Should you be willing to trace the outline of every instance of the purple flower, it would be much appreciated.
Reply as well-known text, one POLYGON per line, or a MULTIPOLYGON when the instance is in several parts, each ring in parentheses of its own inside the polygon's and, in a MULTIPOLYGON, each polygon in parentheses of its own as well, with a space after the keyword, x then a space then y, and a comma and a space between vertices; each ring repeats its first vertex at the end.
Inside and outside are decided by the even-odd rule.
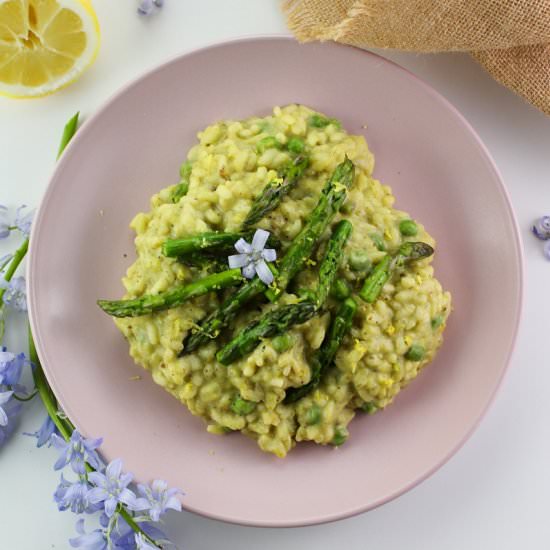
POLYGON ((9 419, 7 413, 2 406, 5 405, 10 401, 12 396, 14 392, 12 391, 8 391, 6 392, 0 392, 0 427, 7 427, 9 419))
POLYGON ((548 241, 544 244, 543 248, 545 257, 549 260, 550 260, 550 241, 548 241))
POLYGON ((61 475, 61 480, 54 494, 54 501, 57 503, 59 511, 64 511, 70 508, 72 512, 76 514, 97 512, 101 509, 101 505, 92 505, 87 498, 91 487, 85 479, 81 479, 75 482, 70 482, 61 475))
POLYGON ((36 211, 32 210, 26 213, 22 211, 27 208, 25 204, 16 209, 16 216, 15 220, 14 225, 22 233, 27 237, 29 237, 32 223, 35 212, 36 211))
POLYGON ((137 485, 138 492, 143 498, 139 500, 141 505, 141 500, 146 500, 150 518, 155 522, 159 521, 160 516, 170 509, 181 511, 181 503, 177 496, 179 494, 184 494, 178 489, 169 489, 166 481, 160 480, 154 480, 150 486, 141 484, 137 485))
POLYGON ((52 420, 48 414, 46 417, 42 425, 36 432, 32 433, 25 433, 23 434, 37 438, 36 446, 40 448, 47 443, 50 445, 51 443, 51 437, 54 433, 58 434, 57 428, 52 420))
POLYGON ((268 231, 257 229, 250 245, 246 240, 242 238, 237 241, 234 246, 239 253, 238 255, 232 255, 228 257, 228 263, 230 268, 242 268, 242 273, 244 277, 251 279, 257 274, 262 281, 267 285, 273 283, 274 277, 266 262, 274 262, 278 255, 274 249, 264 249, 265 245, 270 235, 268 231))
POLYGON ((16 355, 7 351, 5 347, 1 347, 0 350, 0 385, 15 386, 19 383, 22 372, 22 367, 29 363, 23 353, 16 355))
MULTIPOLYGON (((136 535, 126 522, 126 521, 119 516, 116 520, 116 526, 111 535, 111 539, 116 549, 127 550, 135 550, 137 542, 136 535)), ((158 544, 169 542, 165 534, 159 529, 149 522, 139 522, 138 524, 141 529, 147 536, 158 544)), ((110 520, 104 513, 99 521, 103 527, 107 528, 110 520)), ((147 549, 152 548, 156 550, 158 547, 151 544, 144 535, 141 534, 142 541, 146 541, 150 546, 142 547, 147 549)))
POLYGON ((25 278, 22 276, 15 277, 10 281, 0 280, 0 288, 4 288, 5 292, 3 298, 4 303, 16 311, 25 312, 27 311, 25 278))
POLYGON ((153 0, 141 0, 137 10, 140 15, 148 16, 152 14, 154 7, 153 0))
POLYGON ((70 464, 74 472, 80 475, 84 475, 85 471, 85 462, 88 462, 95 470, 101 470, 101 462, 96 450, 102 444, 102 439, 84 439, 76 429, 71 435, 71 439, 67 442, 62 438, 56 434, 51 435, 51 444, 61 453, 54 466, 54 470, 58 470, 70 464))
POLYGON ((5 239, 10 235, 11 231, 10 225, 7 223, 6 219, 8 211, 7 207, 3 205, 0 205, 0 239, 5 239))
POLYGON ((0 392, 0 447, 2 446, 13 431, 14 427, 14 423, 12 420, 14 419, 21 409, 21 404, 13 399, 12 400, 13 391, 9 391, 5 392, 0 392))
POLYGON ((89 481, 95 486, 90 492, 88 496, 90 503, 95 504, 101 502, 105 502, 105 512, 108 517, 112 517, 119 503, 126 505, 131 510, 143 509, 145 503, 138 500, 135 495, 127 486, 131 483, 133 476, 131 473, 122 473, 122 459, 115 459, 106 467, 105 474, 98 472, 93 472, 88 475, 89 481))
POLYGON ((534 235, 538 238, 542 240, 546 240, 550 239, 550 216, 543 216, 536 220, 531 229, 534 235))
POLYGON ((136 533, 135 538, 136 550, 158 550, 158 547, 151 544, 149 542, 141 533, 136 533))
POLYGON ((148 16, 153 13, 155 7, 161 9, 164 4, 164 0, 141 0, 137 10, 139 15, 148 16))
POLYGON ((97 529, 87 534, 84 529, 84 519, 82 518, 76 522, 76 530, 79 536, 74 538, 69 539, 69 542, 73 548, 81 548, 87 550, 108 550, 108 542, 105 531, 101 529, 97 529))

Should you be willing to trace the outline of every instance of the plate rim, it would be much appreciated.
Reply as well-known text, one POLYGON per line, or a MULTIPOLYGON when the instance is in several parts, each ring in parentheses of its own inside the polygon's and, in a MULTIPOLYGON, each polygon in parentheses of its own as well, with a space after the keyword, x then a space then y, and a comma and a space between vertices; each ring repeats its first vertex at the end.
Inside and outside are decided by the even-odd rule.
MULTIPOLYGON (((518 222, 509 193, 502 176, 488 148, 466 117, 441 93, 408 69, 376 52, 351 45, 331 42, 329 47, 352 48, 390 65, 415 81, 433 100, 443 105, 461 123, 488 164, 488 168, 495 176, 496 187, 502 196, 513 230, 513 248, 518 260, 515 271, 517 287, 514 299, 516 314, 512 337, 509 342, 505 361, 499 377, 480 414, 460 440, 439 460, 415 479, 375 502, 336 513, 329 513, 314 519, 298 519, 294 521, 270 520, 249 520, 225 514, 213 513, 187 505, 185 498, 181 499, 182 505, 186 511, 208 518, 234 524, 253 527, 284 528, 299 527, 329 523, 352 517, 377 508, 408 492, 431 476, 449 461, 459 451, 475 432, 493 404, 515 353, 519 330, 524 311, 525 255, 518 222)), ((26 272, 26 288, 28 299, 28 313, 30 326, 38 355, 46 377, 59 403, 63 408, 63 399, 57 398, 55 377, 47 365, 45 347, 38 320, 34 313, 36 299, 33 275, 36 271, 36 253, 39 229, 48 205, 56 187, 57 175, 62 169, 73 149, 87 132, 90 125, 108 108, 128 91, 156 73, 190 56, 235 44, 271 41, 298 42, 290 33, 260 33, 211 42, 170 57, 166 60, 144 71, 109 95, 85 120, 67 147, 51 174, 39 204, 31 230, 26 272)))

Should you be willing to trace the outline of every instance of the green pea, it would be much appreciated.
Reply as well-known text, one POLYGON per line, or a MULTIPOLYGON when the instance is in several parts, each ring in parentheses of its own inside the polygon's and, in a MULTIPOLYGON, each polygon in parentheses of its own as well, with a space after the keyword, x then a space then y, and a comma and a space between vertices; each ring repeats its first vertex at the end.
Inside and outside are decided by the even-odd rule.
POLYGON ((348 200, 346 200, 342 206, 341 205, 340 212, 341 212, 345 215, 349 215, 353 212, 354 208, 354 203, 348 200))
POLYGON ((191 174, 192 168, 192 164, 190 161, 186 161, 181 164, 180 169, 180 176, 182 180, 188 180, 191 174))
POLYGON ((269 136, 262 139, 257 143, 256 148, 257 152, 260 154, 264 153, 267 150, 273 148, 280 149, 281 145, 279 141, 273 136, 269 136))
POLYGON ((322 413, 321 409, 317 404, 313 404, 307 411, 305 415, 305 420, 307 425, 315 425, 320 422, 322 417, 322 413))
POLYGON ((287 149, 291 152, 296 154, 300 154, 304 151, 305 147, 305 143, 304 142, 301 138, 294 136, 289 139, 286 145, 287 149))
POLYGON ((424 358, 425 354, 425 348, 421 345, 417 344, 413 344, 405 354, 405 359, 412 361, 420 361, 424 358))
POLYGON ((181 180, 179 184, 176 185, 172 193, 172 203, 176 203, 187 194, 189 187, 189 181, 185 181, 181 180))
POLYGON ((369 235, 375 246, 379 251, 386 251, 386 247, 383 238, 377 233, 373 233, 369 235))
POLYGON ((404 219, 399 224, 399 229, 400 233, 404 236, 413 236, 417 235, 418 231, 418 226, 414 221, 409 219, 404 219))
POLYGON ((336 300, 343 301, 351 295, 351 291, 347 283, 342 279, 337 279, 333 284, 331 288, 331 294, 336 300))
POLYGON ((431 326, 434 330, 438 328, 443 324, 444 320, 443 316, 441 315, 439 315, 431 319, 431 326))
POLYGON ((330 124, 334 124, 336 127, 341 128, 341 122, 334 118, 328 118, 318 114, 314 114, 309 117, 308 122, 309 125, 316 128, 324 128, 330 124))
POLYGON ((289 334, 282 334, 273 338, 271 341, 273 347, 278 353, 282 353, 288 350, 293 346, 294 342, 294 338, 289 334))
POLYGON ((360 409, 364 412, 370 415, 371 415, 377 412, 378 408, 374 403, 370 402, 366 402, 361 405, 360 409))
POLYGON ((349 433, 347 429, 345 427, 341 426, 337 426, 335 430, 335 432, 331 442, 332 445, 339 446, 343 444, 347 440, 349 433))
POLYGON ((303 301, 315 301, 317 297, 316 294, 313 290, 306 288, 300 288, 297 292, 298 297, 303 301))
POLYGON ((256 404, 255 402, 248 401, 244 399, 239 395, 236 395, 231 404, 231 410, 236 414, 243 416, 247 415, 254 411, 256 404))
POLYGON ((368 271, 371 267, 372 263, 370 259, 367 251, 361 250, 352 250, 349 255, 348 260, 350 268, 355 271, 364 272, 368 271))

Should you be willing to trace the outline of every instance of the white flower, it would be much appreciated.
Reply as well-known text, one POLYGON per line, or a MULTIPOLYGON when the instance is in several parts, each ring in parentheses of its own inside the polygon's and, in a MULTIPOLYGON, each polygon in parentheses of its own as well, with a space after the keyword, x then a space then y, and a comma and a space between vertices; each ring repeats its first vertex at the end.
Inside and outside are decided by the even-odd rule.
POLYGON ((267 285, 271 284, 274 279, 273 275, 266 262, 272 262, 276 260, 277 256, 276 250, 272 249, 265 249, 264 247, 270 235, 268 231, 257 229, 250 244, 243 238, 239 239, 234 245, 239 254, 228 256, 229 268, 242 268, 242 273, 244 277, 251 279, 257 274, 260 279, 267 285))

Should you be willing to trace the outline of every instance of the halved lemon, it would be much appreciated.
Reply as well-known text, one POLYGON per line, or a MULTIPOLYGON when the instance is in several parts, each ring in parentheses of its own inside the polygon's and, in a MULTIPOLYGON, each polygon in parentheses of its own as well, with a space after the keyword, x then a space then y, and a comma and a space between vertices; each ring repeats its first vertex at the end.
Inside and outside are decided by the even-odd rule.
POLYGON ((16 97, 36 97, 49 94, 69 84, 78 78, 94 60, 99 48, 99 27, 97 18, 89 0, 0 0, 0 94, 16 97))

